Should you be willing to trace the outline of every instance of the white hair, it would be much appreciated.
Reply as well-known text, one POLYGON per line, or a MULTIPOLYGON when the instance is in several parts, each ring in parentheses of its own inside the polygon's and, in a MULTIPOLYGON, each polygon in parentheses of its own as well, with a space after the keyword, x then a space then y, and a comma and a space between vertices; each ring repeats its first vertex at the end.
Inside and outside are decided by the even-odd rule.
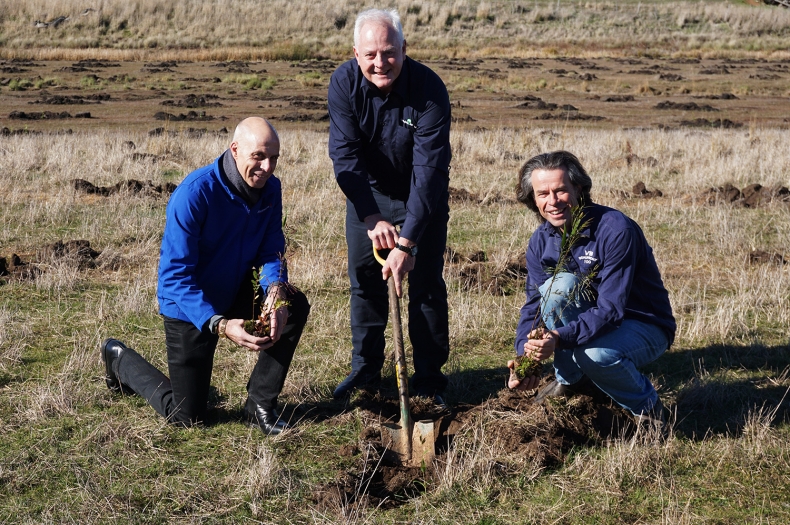
POLYGON ((398 47, 403 47, 404 39, 403 31, 399 15, 396 9, 391 9, 387 10, 381 9, 369 9, 359 13, 357 16, 354 29, 354 44, 356 48, 359 44, 360 34, 364 25, 370 22, 382 23, 391 27, 396 31, 398 41, 397 43, 398 47))

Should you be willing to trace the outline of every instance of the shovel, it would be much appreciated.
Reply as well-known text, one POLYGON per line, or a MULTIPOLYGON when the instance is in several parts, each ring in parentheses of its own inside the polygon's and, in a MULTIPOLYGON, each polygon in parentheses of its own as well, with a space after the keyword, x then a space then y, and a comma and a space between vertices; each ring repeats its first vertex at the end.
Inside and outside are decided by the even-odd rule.
MULTIPOLYGON (((408 385, 408 377, 402 333, 399 298, 396 291, 394 279, 391 274, 388 280, 388 293, 390 313, 395 352, 396 375, 400 408, 400 419, 399 424, 387 423, 383 425, 382 440, 384 445, 398 455, 401 464, 409 466, 430 466, 435 456, 435 423, 431 420, 413 422, 410 412, 408 385)), ((383 266, 385 262, 374 246, 373 250, 375 259, 383 266)))

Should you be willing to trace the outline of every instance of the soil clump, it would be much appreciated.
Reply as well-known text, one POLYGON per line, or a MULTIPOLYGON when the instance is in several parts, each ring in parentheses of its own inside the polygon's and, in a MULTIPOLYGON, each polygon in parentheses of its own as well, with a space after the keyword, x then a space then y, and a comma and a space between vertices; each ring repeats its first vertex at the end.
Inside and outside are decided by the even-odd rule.
MULTIPOLYGON (((533 404, 534 393, 504 389, 480 405, 460 405, 447 414, 425 411, 428 404, 411 401, 414 419, 432 419, 437 422, 440 436, 436 444, 437 465, 442 465, 450 448, 460 445, 480 428, 484 429, 471 439, 481 439, 502 457, 491 458, 499 464, 503 475, 510 474, 526 461, 538 468, 555 468, 562 464, 571 450, 583 446, 595 446, 612 439, 629 439, 635 430, 630 414, 610 401, 600 402, 588 396, 580 395, 569 399, 553 398, 541 405, 533 404), (511 462, 512 458, 518 458, 518 465, 511 462)), ((315 489, 312 499, 320 510, 346 516, 362 508, 391 508, 399 506, 431 489, 440 480, 433 466, 418 468, 399 466, 394 455, 382 445, 380 426, 382 422, 396 420, 399 412, 397 400, 385 398, 379 393, 362 392, 354 404, 366 425, 360 434, 358 443, 343 446, 338 452, 342 457, 357 457, 353 467, 338 472, 333 481, 315 489)), ((550 376, 543 379, 542 386, 554 378, 550 376)), ((463 456, 463 450, 457 450, 457 454, 463 456)))

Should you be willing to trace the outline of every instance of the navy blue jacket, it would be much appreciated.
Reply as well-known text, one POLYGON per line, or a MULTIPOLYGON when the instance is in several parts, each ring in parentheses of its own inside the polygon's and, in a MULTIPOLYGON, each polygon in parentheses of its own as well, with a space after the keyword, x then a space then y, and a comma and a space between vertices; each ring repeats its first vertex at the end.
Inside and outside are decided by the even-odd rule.
MULTIPOLYGON (((659 326, 665 331, 671 345, 674 339, 676 327, 667 291, 664 286, 651 248, 648 244, 640 227, 632 220, 619 211, 593 203, 585 208, 585 219, 591 219, 590 225, 583 233, 584 237, 571 248, 572 256, 566 265, 567 271, 582 276, 597 267, 597 274, 592 283, 592 290, 596 298, 596 306, 579 315, 578 320, 558 329, 560 348, 571 348, 584 345, 593 339, 619 327, 624 319, 633 319, 659 326)), ((528 335, 537 323, 537 315, 541 297, 538 289, 550 276, 546 269, 556 266, 559 257, 560 233, 549 222, 544 222, 534 233, 530 239, 526 256, 528 273, 526 289, 527 300, 523 307, 516 333, 515 348, 518 355, 523 354, 528 335)))
POLYGON ((161 246, 157 295, 162 315, 192 323, 200 330, 213 315, 224 314, 231 306, 250 269, 263 267, 261 282, 264 292, 273 282, 287 282, 287 275, 281 259, 285 248, 285 241, 282 229, 282 201, 280 180, 273 176, 268 179, 257 203, 251 207, 231 191, 229 181, 221 170, 221 156, 211 164, 193 171, 178 186, 171 196, 166 209, 166 222, 161 246))
POLYGON ((399 234, 412 241, 418 242, 432 214, 448 187, 451 155, 449 137, 451 114, 448 92, 441 79, 429 68, 405 56, 402 70, 389 95, 385 95, 364 77, 355 58, 343 64, 332 74, 328 95, 330 122, 329 154, 333 162, 337 183, 354 206, 360 220, 380 212, 371 191, 371 185, 387 196, 406 201, 407 216, 399 234))

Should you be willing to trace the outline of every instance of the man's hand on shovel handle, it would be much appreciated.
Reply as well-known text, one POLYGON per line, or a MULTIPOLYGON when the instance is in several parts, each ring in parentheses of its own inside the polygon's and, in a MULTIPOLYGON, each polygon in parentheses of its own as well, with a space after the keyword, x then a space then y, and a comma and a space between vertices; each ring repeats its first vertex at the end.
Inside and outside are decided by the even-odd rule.
MULTIPOLYGON (((414 268, 415 262, 415 257, 409 255, 405 252, 394 248, 389 254, 382 269, 382 275, 384 280, 388 279, 391 273, 394 280, 396 290, 398 297, 402 297, 402 281, 406 274, 414 268)), ((403 244, 408 242, 405 238, 401 237, 399 241, 403 244)))
POLYGON ((380 250, 394 249, 395 245, 398 240, 398 233, 396 227, 384 219, 381 214, 375 214, 366 217, 364 220, 367 230, 368 235, 372 242, 375 249, 380 250))

